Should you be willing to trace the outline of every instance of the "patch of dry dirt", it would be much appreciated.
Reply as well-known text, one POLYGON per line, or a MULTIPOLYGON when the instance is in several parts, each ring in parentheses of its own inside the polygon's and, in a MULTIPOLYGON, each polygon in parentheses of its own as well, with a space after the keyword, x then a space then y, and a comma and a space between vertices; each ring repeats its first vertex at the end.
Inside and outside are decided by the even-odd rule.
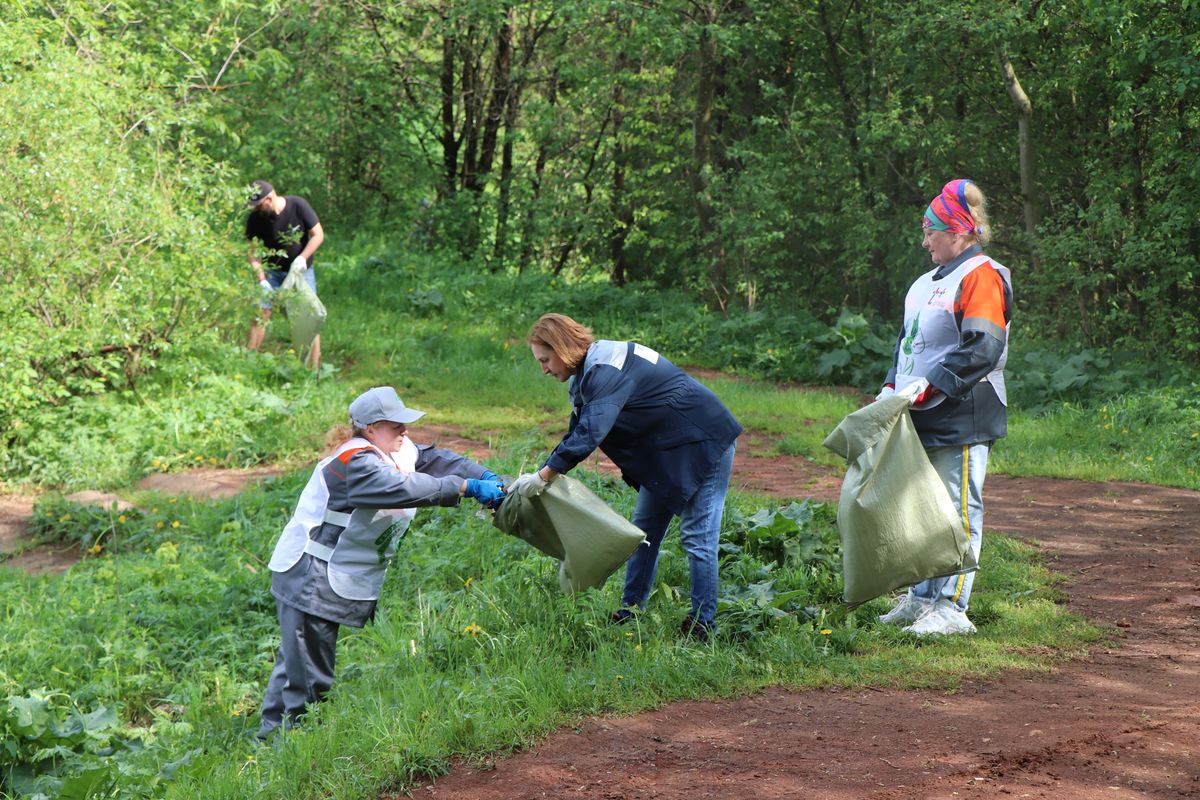
POLYGON ((285 470, 276 466, 262 466, 246 469, 232 469, 202 468, 171 473, 155 473, 147 476, 138 485, 139 489, 156 491, 173 495, 185 495, 200 498, 223 498, 238 494, 250 483, 282 474, 285 470))
POLYGON ((0 559, 0 566, 17 568, 33 574, 59 574, 67 569, 80 558, 79 548, 72 546, 28 546, 30 533, 28 522, 33 510, 34 496, 8 494, 0 496, 0 554, 15 553, 11 557, 0 559))

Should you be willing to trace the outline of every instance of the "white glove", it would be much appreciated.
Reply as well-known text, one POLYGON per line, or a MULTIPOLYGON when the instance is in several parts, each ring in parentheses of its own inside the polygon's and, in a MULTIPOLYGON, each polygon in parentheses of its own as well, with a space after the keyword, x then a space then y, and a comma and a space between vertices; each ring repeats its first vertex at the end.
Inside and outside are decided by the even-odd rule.
POLYGON ((907 399, 911 404, 915 402, 916 398, 929 387, 929 381, 925 378, 921 378, 898 393, 907 399))
POLYGON ((303 256, 297 256, 292 262, 290 266, 290 270, 295 270, 302 273, 307 269, 307 263, 303 256))
POLYGON ((547 489, 549 482, 542 478, 537 470, 521 475, 506 487, 506 493, 511 494, 516 493, 524 497, 536 497, 547 489))
POLYGON ((875 402, 882 400, 895 394, 896 392, 893 386, 889 385, 885 385, 880 392, 874 398, 875 402))
POLYGON ((266 278, 259 281, 259 285, 261 288, 264 294, 268 294, 274 291, 272 286, 266 278))

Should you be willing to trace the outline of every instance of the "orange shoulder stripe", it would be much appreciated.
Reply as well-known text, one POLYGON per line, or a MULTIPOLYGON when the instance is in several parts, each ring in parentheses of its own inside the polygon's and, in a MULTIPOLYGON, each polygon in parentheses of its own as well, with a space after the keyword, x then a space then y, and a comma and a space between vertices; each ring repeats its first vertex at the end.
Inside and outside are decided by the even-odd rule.
POLYGON ((1005 297, 1003 280, 990 261, 975 269, 965 276, 960 286, 959 296, 955 306, 955 311, 962 314, 962 319, 982 319, 992 323, 1002 329, 1006 326, 1004 305, 1005 297))
POLYGON ((372 449, 368 447, 359 447, 350 449, 338 455, 337 458, 342 464, 347 464, 352 456, 360 451, 372 449))

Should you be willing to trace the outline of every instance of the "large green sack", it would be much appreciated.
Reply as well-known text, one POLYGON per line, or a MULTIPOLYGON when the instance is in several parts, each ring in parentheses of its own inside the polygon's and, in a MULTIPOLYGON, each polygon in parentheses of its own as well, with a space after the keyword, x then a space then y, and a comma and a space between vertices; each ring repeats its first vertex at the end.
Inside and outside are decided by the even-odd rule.
POLYGON ((494 515, 493 525, 500 530, 522 539, 537 549, 561 561, 559 576, 560 589, 567 594, 600 587, 645 540, 645 534, 631 522, 615 512, 583 484, 567 475, 559 475, 541 495, 526 497, 516 493, 507 495, 494 515))
POLYGON ((279 288, 285 299, 286 312, 291 328, 293 346, 302 361, 307 360, 314 341, 327 315, 325 307, 304 277, 303 270, 293 266, 279 288))
POLYGON ((850 413, 824 441, 824 446, 848 459, 848 467, 839 498, 837 520, 843 554, 844 601, 852 606, 926 579, 974 571, 978 564, 963 522, 943 482, 928 459, 909 414, 909 399, 895 394, 850 413))

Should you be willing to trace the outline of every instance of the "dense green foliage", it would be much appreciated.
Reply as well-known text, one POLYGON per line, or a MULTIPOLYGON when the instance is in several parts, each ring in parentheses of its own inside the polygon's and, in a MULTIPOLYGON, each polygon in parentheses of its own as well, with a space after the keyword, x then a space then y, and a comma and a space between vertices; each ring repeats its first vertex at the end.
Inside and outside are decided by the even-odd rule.
POLYGON ((250 281, 239 250, 240 198, 249 179, 262 176, 313 201, 334 241, 360 235, 367 226, 419 232, 407 245, 441 250, 482 270, 672 288, 728 312, 726 324, 740 330, 724 362, 788 380, 867 382, 867 371, 807 347, 834 328, 867 355, 879 352, 863 324, 893 325, 903 287, 928 263, 916 240, 920 210, 945 179, 969 174, 991 194, 996 254, 1016 271, 1018 332, 1047 341, 1042 350, 1154 350, 1162 358, 1194 363, 1200 331, 1195 277, 1200 249, 1200 111, 1200 6, 1181 0, 1067 0, 1051 3, 966 3, 697 2, 453 0, 446 2, 327 2, 11 0, 0 11, 0 219, 6 232, 0 306, 8 323, 0 337, 0 363, 10 386, 0 404, 0 423, 11 446, 33 408, 110 388, 133 388, 164 350, 210 335, 238 336, 249 312, 250 281), (1031 104, 1022 118, 1009 91, 1020 85, 1031 104))
POLYGON ((227 260, 233 244, 224 226, 232 199, 230 174, 198 150, 189 131, 195 120, 188 108, 176 108, 166 94, 146 91, 151 65, 118 41, 65 36, 63 22, 45 18, 44 11, 14 18, 10 2, 0 32, 0 222, 4 231, 3 268, 0 272, 0 311, 6 323, 0 338, 0 366, 7 387, 0 400, 0 426, 20 437, 40 407, 117 385, 131 387, 173 341, 196 339, 230 316, 230 303, 238 297, 232 273, 218 266, 227 260))

